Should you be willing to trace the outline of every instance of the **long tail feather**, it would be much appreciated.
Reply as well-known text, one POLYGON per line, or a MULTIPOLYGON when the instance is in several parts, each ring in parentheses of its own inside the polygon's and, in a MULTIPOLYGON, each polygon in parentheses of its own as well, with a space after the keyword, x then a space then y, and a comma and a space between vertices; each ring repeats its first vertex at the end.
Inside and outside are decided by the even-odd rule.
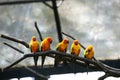
POLYGON ((34 60, 35 66, 37 66, 38 58, 38 56, 34 56, 33 58, 34 60))
POLYGON ((42 62, 41 67, 43 67, 45 60, 46 56, 42 56, 42 62))

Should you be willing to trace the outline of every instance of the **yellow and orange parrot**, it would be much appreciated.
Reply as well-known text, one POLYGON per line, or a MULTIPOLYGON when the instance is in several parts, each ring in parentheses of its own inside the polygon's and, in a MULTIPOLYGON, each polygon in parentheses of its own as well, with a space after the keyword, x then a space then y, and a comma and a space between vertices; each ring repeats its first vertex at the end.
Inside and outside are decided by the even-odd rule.
MULTIPOLYGON (((36 36, 32 36, 30 43, 29 42, 29 47, 32 53, 33 52, 34 53, 39 51, 39 42, 36 38, 36 36)), ((38 57, 33 57, 34 59, 35 66, 37 66, 38 57)))
MULTIPOLYGON (((50 50, 50 45, 52 42, 52 38, 51 37, 47 37, 41 42, 40 47, 41 52, 42 51, 46 51, 50 50)), ((46 56, 44 56, 46 55, 42 56, 42 65, 41 66, 43 67, 45 59, 46 56)))
POLYGON ((74 40, 71 46, 70 53, 76 56, 78 56, 80 53, 81 47, 78 40, 74 40))
MULTIPOLYGON (((84 51, 84 57, 88 59, 92 59, 90 60, 95 59, 94 56, 94 49, 92 45, 88 45, 88 46, 84 51)), ((88 69, 89 63, 90 62, 86 62, 87 66, 88 69)), ((88 72, 87 73, 88 75, 88 72)))
POLYGON ((94 56, 94 49, 92 45, 87 45, 89 46, 85 49, 84 53, 84 57, 88 59, 92 59, 94 56))
MULTIPOLYGON (((70 53, 75 56, 79 56, 81 48, 81 47, 78 40, 74 40, 71 46, 70 53)), ((72 63, 74 63, 75 59, 72 59, 72 63)))
MULTIPOLYGON (((59 43, 58 43, 56 47, 56 51, 58 51, 66 53, 69 41, 68 39, 64 39, 59 43)), ((55 55, 55 62, 54 66, 56 66, 61 62, 62 58, 61 56, 57 55, 55 55)), ((63 63, 65 64, 66 62, 64 59, 63 63)))

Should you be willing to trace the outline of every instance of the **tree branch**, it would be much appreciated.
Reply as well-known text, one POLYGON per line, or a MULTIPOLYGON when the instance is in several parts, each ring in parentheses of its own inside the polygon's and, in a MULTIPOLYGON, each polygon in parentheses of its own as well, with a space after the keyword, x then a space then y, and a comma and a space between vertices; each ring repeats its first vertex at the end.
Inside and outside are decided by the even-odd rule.
POLYGON ((23 54, 24 54, 24 52, 11 45, 7 43, 2 43, 13 49, 23 54))
POLYGON ((40 30, 38 29, 37 22, 34 23, 34 24, 37 31, 39 35, 40 40, 43 41, 43 40, 40 30))
POLYGON ((109 74, 105 73, 106 74, 97 79, 99 80, 103 80, 108 77, 109 77, 109 74))
POLYGON ((102 80, 104 78, 106 78, 110 76, 116 77, 120 77, 120 69, 112 68, 111 70, 111 67, 107 66, 107 67, 102 63, 97 61, 91 60, 81 57, 78 56, 78 57, 75 56, 70 54, 70 53, 65 54, 65 53, 60 52, 52 50, 48 51, 42 52, 36 52, 35 54, 31 54, 30 52, 30 54, 26 54, 21 58, 20 59, 9 66, 3 69, 5 70, 10 68, 18 63, 24 59, 28 58, 29 57, 40 56, 44 55, 48 55, 52 54, 50 55, 56 54, 62 56, 66 57, 64 58, 69 58, 71 60, 72 59, 76 59, 78 63, 81 63, 82 60, 82 62, 86 62, 86 61, 90 63, 91 64, 93 64, 89 66, 93 67, 93 65, 99 69, 100 70, 104 71, 105 73, 105 74, 102 79, 100 78, 102 80))
MULTIPOLYGON (((9 5, 22 4, 33 3, 37 2, 35 3, 45 1, 43 0, 22 0, 24 1, 20 0, 15 0, 17 1, 10 1, 0 2, 0 5, 9 5)), ((47 1, 52 1, 50 0, 44 0, 47 1)))
POLYGON ((1 34, 0 37, 13 41, 19 43, 23 45, 27 48, 29 48, 29 44, 24 41, 16 39, 12 37, 1 34))
POLYGON ((47 1, 42 1, 45 5, 52 9, 53 9, 53 7, 47 3, 45 2, 47 1))

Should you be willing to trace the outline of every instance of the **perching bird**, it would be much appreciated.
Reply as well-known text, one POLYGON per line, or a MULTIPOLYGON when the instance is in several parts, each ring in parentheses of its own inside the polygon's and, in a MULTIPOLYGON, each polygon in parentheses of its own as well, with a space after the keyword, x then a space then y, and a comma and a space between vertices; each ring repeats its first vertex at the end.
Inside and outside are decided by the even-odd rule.
MULTIPOLYGON (((56 51, 58 51, 66 53, 69 41, 68 39, 64 39, 59 43, 58 43, 56 47, 56 51)), ((55 62, 54 66, 56 66, 61 62, 62 58, 61 56, 57 55, 55 55, 55 62)), ((66 64, 66 61, 64 59, 63 63, 66 64)))
MULTIPOLYGON (((70 49, 70 53, 75 56, 79 56, 81 48, 81 47, 78 40, 74 40, 72 44, 70 49)), ((72 66, 73 72, 74 70, 74 61, 77 60, 72 58, 71 60, 72 66)))
POLYGON ((79 40, 74 40, 71 46, 70 53, 76 56, 78 56, 80 53, 81 46, 80 45, 78 41, 79 40))
MULTIPOLYGON (((32 36, 31 40, 29 44, 29 47, 32 53, 33 52, 34 53, 39 51, 39 42, 36 38, 36 36, 32 36)), ((34 59, 35 66, 37 66, 38 56, 33 57, 34 59)))
MULTIPOLYGON (((52 42, 52 38, 51 37, 47 37, 41 42, 40 47, 40 51, 46 51, 50 50, 50 45, 52 42)), ((45 59, 46 56, 44 54, 42 57, 42 65, 41 66, 43 67, 45 59)))
MULTIPOLYGON (((94 49, 92 45, 87 45, 89 46, 85 49, 84 53, 84 57, 88 59, 92 59, 90 60, 95 59, 94 56, 94 49)), ((89 64, 90 63, 86 62, 87 66, 88 69, 89 64)), ((87 73, 88 73, 88 72, 87 71, 87 73)))
POLYGON ((94 49, 92 45, 87 45, 89 46, 85 49, 84 53, 84 57, 88 59, 92 59, 94 56, 94 49))

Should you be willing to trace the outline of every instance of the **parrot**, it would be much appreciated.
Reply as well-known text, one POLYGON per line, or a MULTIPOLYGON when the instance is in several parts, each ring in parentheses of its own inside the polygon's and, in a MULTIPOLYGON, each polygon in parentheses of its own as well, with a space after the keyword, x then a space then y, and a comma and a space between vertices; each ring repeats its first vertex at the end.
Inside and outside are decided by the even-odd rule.
POLYGON ((78 41, 79 40, 74 40, 71 46, 70 53, 76 56, 78 56, 80 53, 81 46, 80 45, 78 41))
POLYGON ((94 49, 92 45, 88 45, 88 46, 84 51, 84 57, 88 59, 92 59, 94 56, 94 49))
MULTIPOLYGON (((31 51, 31 52, 36 53, 34 52, 39 52, 39 42, 36 37, 37 36, 32 36, 31 41, 30 39, 29 47, 31 51)), ((38 57, 36 56, 32 58, 34 58, 34 61, 36 67, 37 65, 38 57)))
MULTIPOLYGON (((41 51, 46 51, 50 50, 50 45, 52 42, 52 38, 50 37, 46 37, 40 44, 40 51, 43 52, 41 51)), ((44 54, 42 57, 42 61, 41 66, 43 67, 46 56, 44 54)))
MULTIPOLYGON (((81 48, 81 47, 78 40, 74 40, 72 44, 71 43, 70 53, 75 56, 79 56, 81 48)), ((72 68, 74 72, 74 61, 77 59, 71 59, 72 64, 72 68)))
MULTIPOLYGON (((92 59, 90 60, 95 59, 94 56, 94 49, 92 45, 88 45, 88 46, 84 51, 84 57, 88 59, 92 59)), ((87 66, 88 69, 89 64, 90 63, 86 62, 87 66)), ((88 72, 87 73, 88 75, 88 72)))
MULTIPOLYGON (((56 51, 58 51, 66 53, 69 42, 69 40, 65 38, 66 39, 64 39, 60 42, 58 43, 56 47, 56 51)), ((61 62, 62 58, 61 56, 57 55, 55 55, 55 62, 54 66, 56 66, 61 62)), ((63 63, 66 64, 66 61, 64 59, 63 63)))

